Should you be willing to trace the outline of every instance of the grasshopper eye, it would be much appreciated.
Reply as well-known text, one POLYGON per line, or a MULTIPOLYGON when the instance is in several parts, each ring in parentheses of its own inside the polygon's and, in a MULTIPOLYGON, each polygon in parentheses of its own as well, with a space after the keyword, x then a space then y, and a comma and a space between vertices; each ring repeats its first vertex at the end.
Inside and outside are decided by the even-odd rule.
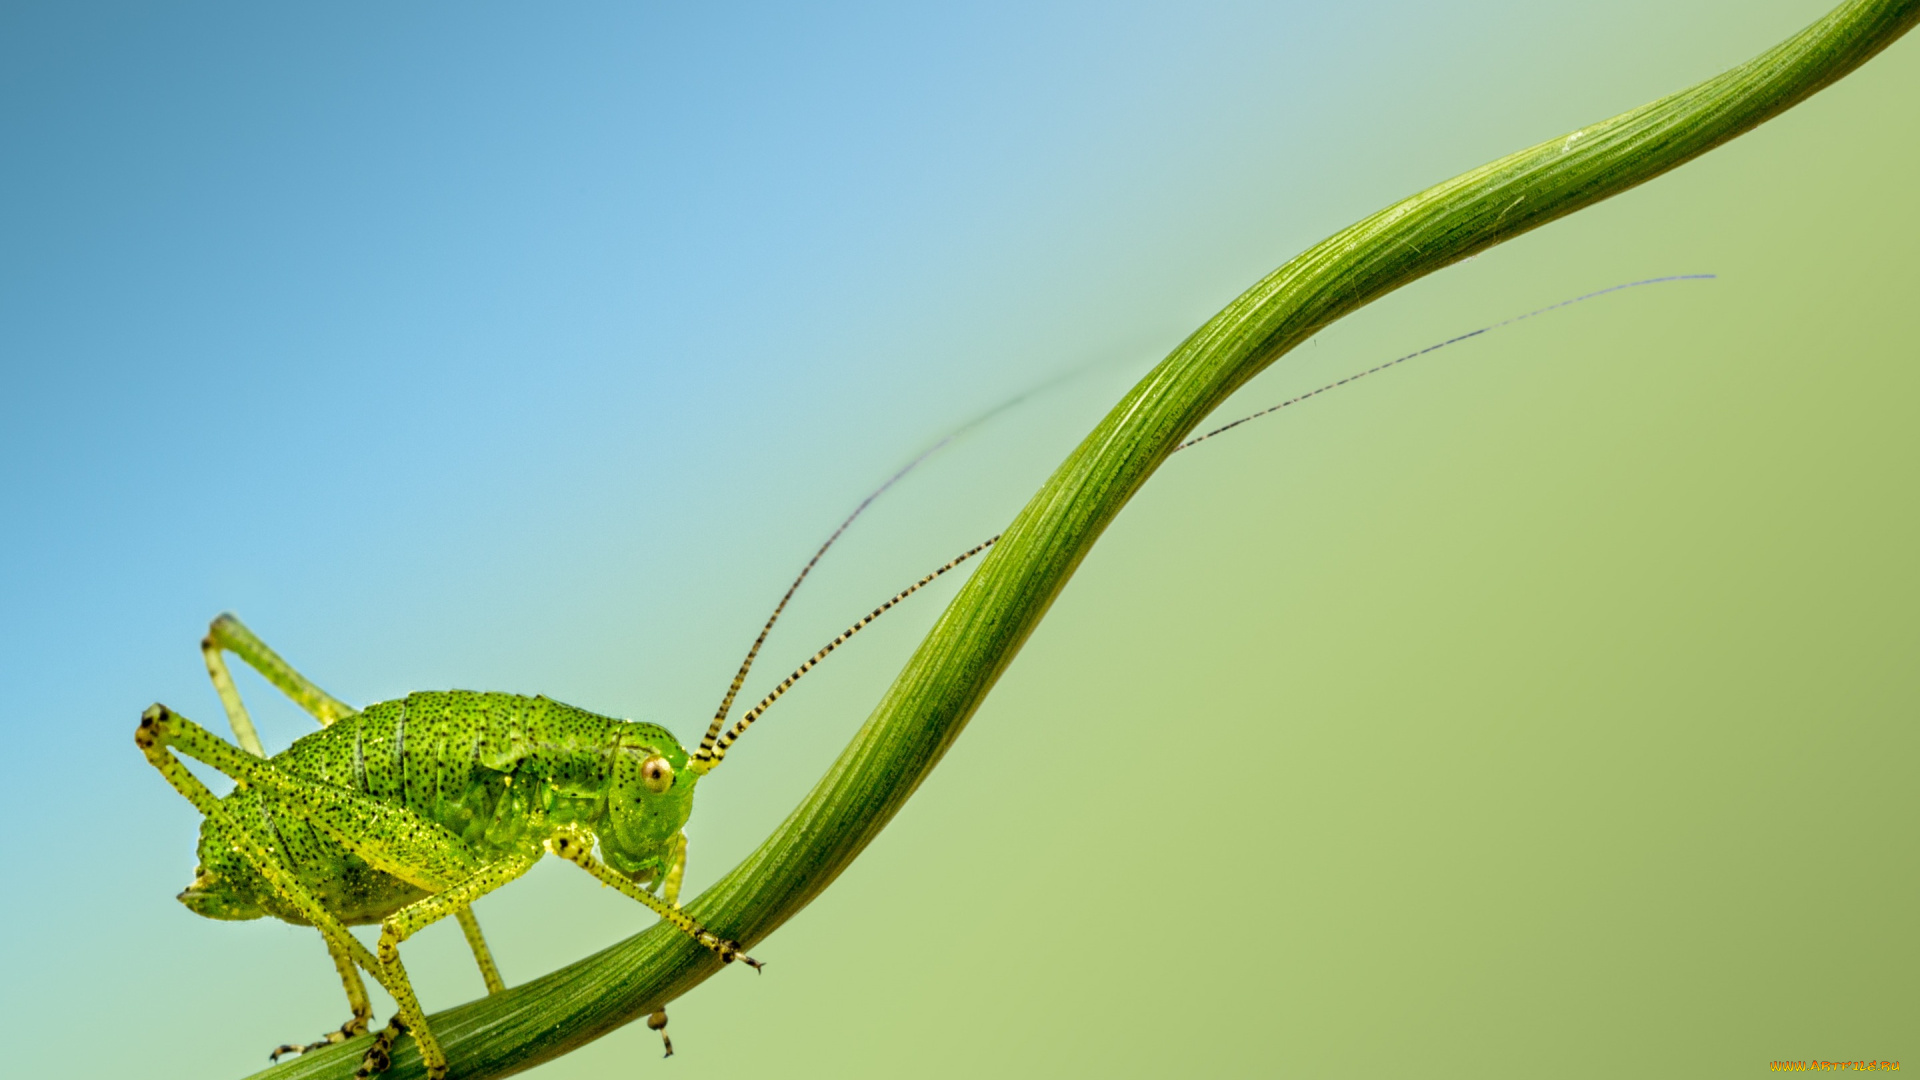
POLYGON ((674 770, 665 758, 656 755, 645 760, 640 768, 644 785, 651 791, 657 794, 665 793, 672 785, 674 780, 674 770))

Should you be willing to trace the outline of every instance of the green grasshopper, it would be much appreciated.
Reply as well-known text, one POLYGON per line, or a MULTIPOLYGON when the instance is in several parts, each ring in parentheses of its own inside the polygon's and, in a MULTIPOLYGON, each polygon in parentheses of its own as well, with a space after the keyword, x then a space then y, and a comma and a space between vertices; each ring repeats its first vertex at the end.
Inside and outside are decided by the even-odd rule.
MULTIPOLYGON (((731 708, 768 634, 819 559, 875 499, 966 427, 929 447, 864 499, 807 562, 751 645, 698 748, 691 754, 661 726, 603 716, 541 697, 462 691, 426 692, 353 710, 296 671, 231 614, 216 618, 201 645, 205 663, 239 745, 228 742, 159 703, 143 712, 135 740, 152 765, 203 814, 194 881, 178 898, 197 915, 230 921, 270 917, 318 928, 346 990, 351 1016, 317 1043, 276 1047, 271 1057, 323 1048, 367 1033, 372 1010, 360 972, 369 974, 395 998, 398 1014, 371 1040, 355 1076, 384 1072, 397 1037, 412 1033, 431 1078, 446 1078, 449 1070, 402 965, 398 945, 423 928, 451 915, 460 923, 490 994, 505 988, 471 908, 477 899, 526 873, 545 854, 557 854, 640 903, 725 961, 761 967, 738 943, 698 923, 679 907, 694 788, 745 731, 815 665, 893 606, 1000 539, 993 536, 923 577, 839 634, 727 728, 731 708), (267 758, 223 657, 238 656, 323 726, 267 758), (223 798, 214 795, 175 754, 198 760, 232 779, 237 787, 223 798), (369 951, 345 927, 378 923, 378 945, 369 951)), ((1508 324, 1621 289, 1712 275, 1686 275, 1617 285, 1470 332, 1339 380, 1193 438, 1180 449, 1352 381, 1508 324)), ((672 1056, 664 1008, 647 1020, 672 1056)))
MULTIPOLYGON (((399 943, 448 915, 459 920, 490 994, 505 988, 470 906, 478 898, 521 876, 547 853, 558 855, 644 905, 725 961, 762 967, 735 942, 702 926, 678 907, 694 788, 766 709, 827 655, 896 604, 992 544, 988 540, 923 577, 838 635, 728 729, 725 720, 760 648, 798 586, 876 491, 835 532, 796 578, 752 646, 697 750, 690 754, 665 727, 599 715, 542 697, 463 691, 423 692, 355 711, 301 675, 230 613, 216 618, 201 645, 206 666, 235 733, 238 747, 159 703, 143 712, 135 741, 147 758, 203 815, 194 881, 178 898, 197 915, 229 921, 271 917, 319 929, 343 983, 352 1015, 339 1029, 306 1046, 282 1045, 270 1057, 313 1050, 367 1033, 372 1009, 359 972, 370 974, 396 1001, 398 1013, 371 1043, 355 1076, 384 1072, 398 1036, 413 1034, 431 1078, 448 1076, 447 1057, 435 1041, 399 956, 399 943), (268 759, 225 663, 227 651, 249 664, 323 726, 268 759), (237 784, 226 797, 214 796, 175 753, 215 768, 237 784), (368 950, 344 928, 375 922, 382 928, 375 950, 368 950)), ((663 1009, 648 1020, 672 1055, 663 1009)))

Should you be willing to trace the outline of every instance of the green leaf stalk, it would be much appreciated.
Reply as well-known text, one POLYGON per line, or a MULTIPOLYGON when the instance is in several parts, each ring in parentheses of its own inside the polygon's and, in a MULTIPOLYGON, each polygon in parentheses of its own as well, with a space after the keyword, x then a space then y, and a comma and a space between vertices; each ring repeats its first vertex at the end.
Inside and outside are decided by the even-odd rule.
MULTIPOLYGON (((758 849, 687 907, 704 924, 749 946, 768 936, 833 882, 890 821, 955 740, 1104 530, 1178 443, 1237 388, 1326 325, 1411 281, 1661 175, 1785 111, 1863 64, 1920 20, 1920 0, 1850 0, 1774 49, 1696 86, 1494 161, 1392 205, 1318 243, 1255 284, 1192 334, 1122 399, 1046 481, 933 627, 844 752, 802 802, 758 849)), ((487 1080, 531 1068, 650 1013, 721 970, 715 955, 664 924, 539 979, 431 1017, 459 1080, 487 1080)), ((358 1040, 268 1070, 277 1079, 350 1077, 364 1046, 358 1040)), ((404 1040, 389 1076, 398 1079, 420 1075, 418 1054, 404 1040)))

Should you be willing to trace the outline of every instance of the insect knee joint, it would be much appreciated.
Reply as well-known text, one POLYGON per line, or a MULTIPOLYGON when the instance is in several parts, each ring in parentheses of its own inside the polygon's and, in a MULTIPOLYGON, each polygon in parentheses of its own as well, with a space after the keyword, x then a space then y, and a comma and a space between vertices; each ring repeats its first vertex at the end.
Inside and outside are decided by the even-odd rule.
POLYGON ((156 703, 143 712, 135 737, 136 744, 143 751, 148 750, 163 740, 166 734, 166 725, 172 714, 164 705, 156 703))
POLYGON ((563 833, 549 838, 545 844, 546 849, 552 854, 585 867, 591 855, 592 847, 591 843, 585 842, 580 838, 563 833))

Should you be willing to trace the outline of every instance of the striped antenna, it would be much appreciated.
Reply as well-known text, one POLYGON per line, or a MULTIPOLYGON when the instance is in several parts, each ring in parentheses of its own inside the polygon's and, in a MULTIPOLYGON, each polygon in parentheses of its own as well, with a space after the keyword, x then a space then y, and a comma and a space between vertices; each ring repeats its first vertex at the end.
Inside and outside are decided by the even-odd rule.
POLYGON ((949 571, 990 547, 1000 539, 1000 533, 954 558, 886 601, 838 635, 797 668, 756 705, 745 713, 735 725, 709 747, 705 741, 690 767, 703 774, 717 767, 723 759, 729 747, 776 701, 812 669, 844 643, 896 605, 949 571))
POLYGON ((1650 285, 1686 281, 1714 280, 1717 274, 1687 274, 1666 276, 1619 284, 1552 304, 1445 340, 1403 356, 1387 361, 1235 420, 1175 446, 1175 452, 1186 449, 1253 420, 1306 400, 1359 379, 1388 369, 1444 348, 1552 311, 1623 290, 1650 285))
MULTIPOLYGON (((854 521, 880 496, 933 455, 971 430, 1036 396, 1074 379, 1098 367, 1098 363, 1084 365, 1060 373, 1004 401, 943 436, 909 461, 863 499, 839 525, 807 562, 783 595, 747 652, 719 707, 693 759, 695 770, 703 772, 718 761, 711 755, 738 694, 770 632, 799 588, 819 561, 854 521)), ((963 556, 950 565, 955 565, 969 556, 963 556)))
MULTIPOLYGON (((886 601, 820 649, 722 735, 729 712, 768 634, 803 581, 836 540, 882 494, 928 458, 967 431, 1019 403, 1089 370, 1090 366, 1068 372, 1012 398, 932 444, 865 497, 811 557, 781 599, 747 653, 689 767, 701 775, 718 766, 729 747, 791 687, 832 652, 895 605, 954 568, 995 544, 1005 534, 997 534, 958 556, 886 601)), ((1249 422, 1389 368, 1534 317, 1620 291, 1654 284, 1717 279, 1715 274, 1686 274, 1650 278, 1619 284, 1564 300, 1461 334, 1353 374, 1235 420, 1178 444, 1170 453, 1182 451, 1249 422)))
MULTIPOLYGON (((693 758, 695 770, 704 772, 714 762, 713 751, 738 694, 770 632, 799 588, 819 561, 854 521, 880 496, 933 455, 971 430, 1036 396, 1074 379, 1101 365, 1094 363, 1066 370, 1004 401, 950 432, 919 453, 862 500, 831 534, 807 562, 783 595, 747 652, 693 758)), ((969 556, 961 556, 953 565, 969 556)))
MULTIPOLYGON (((694 758, 695 766, 712 759, 712 753, 738 694, 770 632, 799 588, 819 561, 841 536, 870 505, 899 481, 939 451, 965 434, 1010 409, 1102 366, 1097 362, 1066 370, 1011 397, 943 436, 914 457, 859 502, 806 563, 779 601, 749 649, 721 702, 694 758)), ((969 556, 963 556, 950 565, 955 565, 969 556)))
POLYGON ((853 522, 885 491, 960 433, 956 431, 935 443, 909 462, 863 499, 808 560, 775 607, 747 652, 693 758, 692 769, 702 774, 719 761, 714 749, 733 704, 771 630, 798 589, 819 561, 853 522))

